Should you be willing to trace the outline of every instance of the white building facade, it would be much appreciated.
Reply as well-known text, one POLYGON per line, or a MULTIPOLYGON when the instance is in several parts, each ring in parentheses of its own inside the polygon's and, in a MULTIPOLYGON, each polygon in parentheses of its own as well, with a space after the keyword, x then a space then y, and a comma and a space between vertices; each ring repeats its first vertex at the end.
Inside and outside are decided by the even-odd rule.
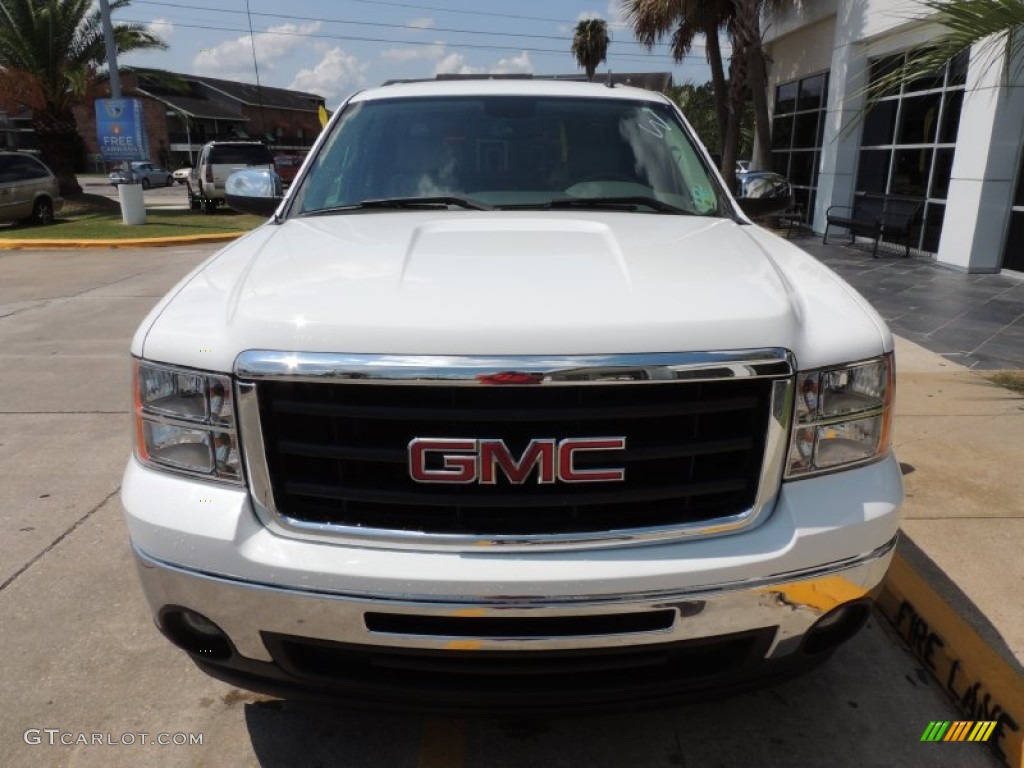
POLYGON ((907 50, 941 33, 939 25, 922 19, 923 6, 911 0, 801 0, 766 20, 766 47, 769 57, 769 94, 772 123, 772 158, 754 157, 755 167, 771 168, 787 176, 814 232, 823 232, 829 205, 852 205, 866 193, 915 198, 921 202, 920 217, 911 234, 911 247, 930 254, 947 266, 968 272, 1024 271, 1024 80, 1014 66, 1007 67, 1001 52, 975 50, 950 64, 943 73, 905 85, 882 99, 867 115, 861 115, 865 86, 900 60, 907 50))

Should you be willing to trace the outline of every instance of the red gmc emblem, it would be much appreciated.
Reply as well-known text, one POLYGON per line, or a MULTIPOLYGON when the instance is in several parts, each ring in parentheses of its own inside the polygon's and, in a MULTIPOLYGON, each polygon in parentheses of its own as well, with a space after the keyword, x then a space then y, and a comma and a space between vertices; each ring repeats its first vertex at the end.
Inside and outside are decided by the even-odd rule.
POLYGON ((575 458, 583 451, 625 450, 626 437, 594 437, 596 438, 532 439, 517 460, 501 439, 415 438, 408 444, 409 472, 412 479, 421 483, 477 484, 496 485, 499 472, 512 484, 524 484, 535 470, 537 484, 601 482, 617 482, 625 480, 625 468, 579 469, 575 468, 575 458))

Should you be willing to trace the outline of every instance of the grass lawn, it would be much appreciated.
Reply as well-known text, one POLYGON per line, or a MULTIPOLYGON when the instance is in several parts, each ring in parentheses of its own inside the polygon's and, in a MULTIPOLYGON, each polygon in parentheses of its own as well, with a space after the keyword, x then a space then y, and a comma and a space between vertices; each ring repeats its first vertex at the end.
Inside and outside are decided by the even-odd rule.
POLYGON ((18 225, 0 228, 0 239, 54 239, 67 240, 120 239, 244 232, 252 229, 266 221, 264 217, 242 214, 223 208, 212 215, 194 211, 157 208, 147 208, 147 224, 139 226, 127 226, 123 224, 119 203, 113 199, 86 193, 67 199, 54 224, 49 226, 18 225))

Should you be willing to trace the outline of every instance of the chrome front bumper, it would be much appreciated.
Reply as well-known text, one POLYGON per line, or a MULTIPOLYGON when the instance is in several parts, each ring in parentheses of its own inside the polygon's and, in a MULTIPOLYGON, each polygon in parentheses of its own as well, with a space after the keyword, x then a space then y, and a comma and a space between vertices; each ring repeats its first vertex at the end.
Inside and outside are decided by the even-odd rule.
POLYGON ((797 651, 805 634, 817 620, 837 606, 870 597, 886 573, 895 545, 895 538, 871 552, 816 568, 686 591, 571 598, 496 596, 487 599, 425 598, 408 595, 356 596, 248 583, 176 567, 135 551, 141 582, 159 624, 166 609, 185 608, 205 616, 229 637, 235 655, 264 663, 275 661, 264 640, 265 633, 313 639, 371 648, 417 649, 427 651, 545 651, 619 648, 709 638, 750 630, 773 630, 765 659, 784 657, 797 651), (656 612, 670 618, 655 630, 594 632, 594 618, 656 612), (543 617, 561 617, 559 632, 549 635, 537 634, 535 621, 528 633, 516 632, 516 618, 526 622, 543 617), (366 614, 399 618, 386 624, 406 627, 403 631, 372 629, 366 614), (479 619, 503 619, 501 632, 478 633, 479 619), (588 630, 577 635, 572 631, 573 616, 588 630), (466 631, 457 630, 459 618, 466 619, 466 631))

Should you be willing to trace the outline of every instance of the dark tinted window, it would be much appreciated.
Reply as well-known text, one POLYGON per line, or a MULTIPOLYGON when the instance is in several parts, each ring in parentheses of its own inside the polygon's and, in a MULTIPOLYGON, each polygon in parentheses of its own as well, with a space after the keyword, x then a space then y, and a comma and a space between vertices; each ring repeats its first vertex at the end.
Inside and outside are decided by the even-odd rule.
POLYGON ((44 165, 30 156, 24 155, 12 155, 3 157, 3 163, 0 167, 0 171, 3 175, 3 180, 7 181, 48 178, 50 174, 44 165))
POLYGON ((249 145, 215 145, 211 148, 208 162, 212 164, 235 164, 258 165, 269 165, 273 163, 271 154, 266 146, 253 144, 249 145))
POLYGON ((957 138, 958 131, 964 95, 963 90, 958 90, 946 95, 946 101, 939 141, 943 143, 955 143, 957 138))
POLYGON ((895 194, 918 197, 926 197, 933 150, 930 148, 901 149, 895 151, 890 187, 890 191, 895 194))
POLYGON ((818 125, 819 113, 815 111, 807 113, 797 113, 795 120, 795 127, 793 143, 793 148, 817 148, 818 125))
POLYGON ((900 120, 899 134, 896 143, 903 144, 921 144, 934 142, 935 138, 941 94, 935 93, 928 95, 903 99, 900 120))
POLYGON ((798 89, 798 82, 791 82, 778 87, 776 91, 775 112, 779 114, 794 111, 796 104, 798 89))
POLYGON ((882 193, 886 192, 886 183, 891 155, 891 150, 861 150, 860 155, 856 187, 857 191, 882 193))
MULTIPOLYGON (((903 56, 901 55, 887 57, 873 61, 870 66, 869 83, 873 86, 882 79, 894 73, 903 64, 903 56)), ((877 95, 881 96, 890 95, 899 92, 899 87, 897 84, 895 88, 890 88, 883 93, 877 95)))
POLYGON ((823 100, 826 78, 824 74, 803 79, 800 83, 797 110, 813 110, 818 108, 823 105, 823 100))

